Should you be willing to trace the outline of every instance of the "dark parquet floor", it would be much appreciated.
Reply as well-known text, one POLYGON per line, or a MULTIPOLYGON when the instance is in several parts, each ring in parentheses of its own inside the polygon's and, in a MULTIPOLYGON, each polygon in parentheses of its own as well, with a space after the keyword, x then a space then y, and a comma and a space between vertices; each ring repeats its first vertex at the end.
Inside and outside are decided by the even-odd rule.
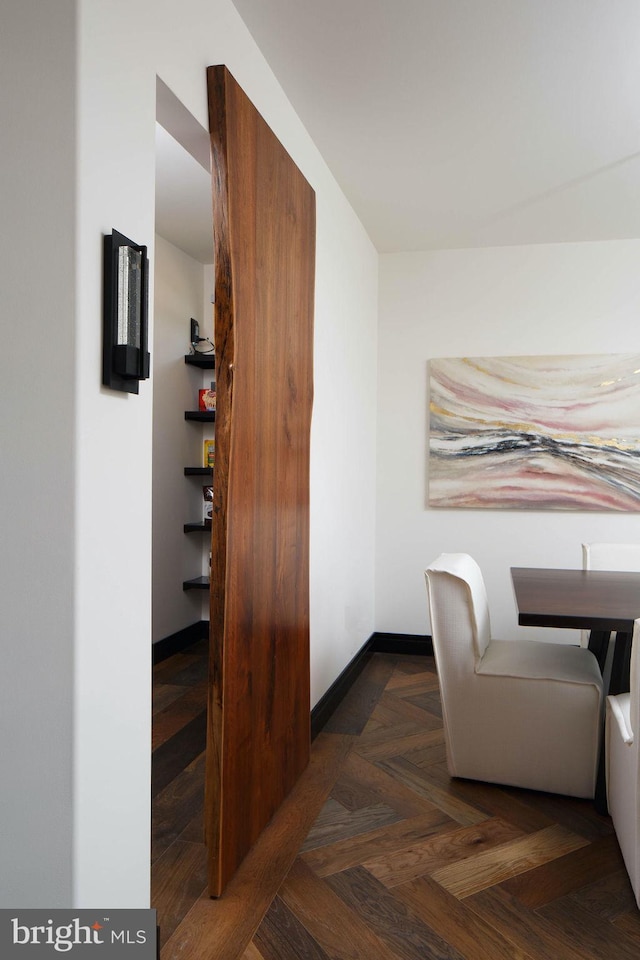
POLYGON ((597 815, 591 802, 451 779, 446 768, 438 684, 433 658, 374 654, 338 710, 314 742, 310 767, 254 848, 223 896, 215 901, 206 896, 206 856, 202 832, 206 643, 200 643, 154 667, 153 843, 152 904, 157 909, 165 960, 435 960, 640 960, 640 920, 609 817, 597 815))

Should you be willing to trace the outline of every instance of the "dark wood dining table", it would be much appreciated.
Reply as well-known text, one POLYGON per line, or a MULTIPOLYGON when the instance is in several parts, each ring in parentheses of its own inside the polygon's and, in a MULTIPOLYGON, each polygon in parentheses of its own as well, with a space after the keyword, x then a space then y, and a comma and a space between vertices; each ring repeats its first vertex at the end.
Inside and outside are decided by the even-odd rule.
POLYGON ((589 646, 596 655, 603 671, 610 634, 616 635, 608 693, 614 694, 629 691, 629 672, 631 641, 635 619, 640 618, 640 573, 596 570, 512 567, 511 572, 520 625, 585 630, 590 632, 589 646))
MULTIPOLYGON (((615 642, 609 684, 604 694, 616 694, 630 690, 630 655, 634 621, 640 617, 640 573, 575 569, 533 568, 512 567, 511 572, 520 625, 574 629, 589 631, 589 647, 596 656, 603 673, 611 633, 615 633, 615 642)), ((604 746, 601 751, 595 798, 596 809, 603 814, 607 813, 604 746)))

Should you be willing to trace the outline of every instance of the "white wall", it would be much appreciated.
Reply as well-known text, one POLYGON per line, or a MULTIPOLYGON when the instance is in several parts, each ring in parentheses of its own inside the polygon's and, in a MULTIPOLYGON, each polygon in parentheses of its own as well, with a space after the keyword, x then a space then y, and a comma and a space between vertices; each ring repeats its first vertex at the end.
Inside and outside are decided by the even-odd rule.
MULTIPOLYGON (((380 267, 378 482, 376 565, 376 629, 423 635, 429 631, 423 570, 442 550, 471 552, 483 569, 491 606, 493 632, 499 636, 534 636, 532 629, 517 627, 509 566, 582 566, 580 542, 595 540, 640 540, 639 514, 577 513, 560 511, 468 510, 430 509, 427 505, 427 360, 440 357, 638 352, 638 317, 640 313, 640 241, 610 242, 444 251, 381 256, 380 267)), ((537 633, 547 639, 575 639, 575 633, 545 630, 537 633)))
POLYGON ((74 3, 70 0, 44 6, 36 0, 3 5, 0 38, 2 161, 0 193, 3 227, 0 239, 0 298, 2 321, 0 430, 2 467, 0 471, 0 635, 3 661, 0 673, 0 907, 64 906, 72 900, 72 736, 74 606, 74 375, 75 133, 74 78, 75 66, 74 3))
POLYGON ((183 523, 202 519, 202 486, 207 480, 203 477, 184 477, 183 466, 201 466, 203 439, 214 436, 214 426, 184 421, 184 411, 197 409, 199 388, 210 384, 214 371, 201 371, 184 363, 184 355, 189 352, 189 323, 191 316, 199 322, 201 336, 213 336, 212 306, 203 299, 205 275, 212 271, 156 234, 155 248, 154 342, 153 371, 153 508, 152 634, 153 643, 208 617, 208 606, 200 591, 183 591, 182 582, 205 573, 208 566, 210 536, 198 533, 184 534, 183 523))
POLYGON ((313 693, 315 701, 373 629, 373 536, 375 437, 377 255, 229 0, 192 0, 159 4, 154 0, 60 0, 54 5, 25 0, 3 11, 3 189, 6 253, 1 288, 5 327, 2 356, 3 422, 3 576, 0 583, 5 657, 0 711, 4 786, 1 830, 5 906, 144 907, 149 899, 150 688, 153 380, 142 383, 139 396, 119 394, 101 387, 102 236, 115 228, 147 247, 153 265, 156 75, 161 77, 202 125, 207 126, 205 67, 225 62, 317 191, 316 403, 313 418, 311 584, 313 693))
MULTIPOLYGON (((316 291, 314 353, 314 399, 311 440, 310 596, 311 638, 311 704, 315 704, 374 630, 375 494, 376 444, 377 271, 378 257, 344 200, 335 194, 331 204, 323 203, 318 192, 316 291)), ((317 190, 321 180, 311 181, 317 190)))

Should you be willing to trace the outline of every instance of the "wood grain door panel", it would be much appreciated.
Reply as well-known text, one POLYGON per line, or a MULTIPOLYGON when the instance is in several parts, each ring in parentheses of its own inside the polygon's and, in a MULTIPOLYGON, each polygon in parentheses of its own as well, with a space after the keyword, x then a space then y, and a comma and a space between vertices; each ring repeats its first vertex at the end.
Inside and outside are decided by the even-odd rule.
POLYGON ((225 67, 208 68, 215 250, 215 332, 217 383, 216 453, 212 532, 211 651, 206 803, 210 894, 217 897, 307 764, 309 756, 309 452, 313 383, 313 316, 315 253, 315 194, 287 153, 225 67))

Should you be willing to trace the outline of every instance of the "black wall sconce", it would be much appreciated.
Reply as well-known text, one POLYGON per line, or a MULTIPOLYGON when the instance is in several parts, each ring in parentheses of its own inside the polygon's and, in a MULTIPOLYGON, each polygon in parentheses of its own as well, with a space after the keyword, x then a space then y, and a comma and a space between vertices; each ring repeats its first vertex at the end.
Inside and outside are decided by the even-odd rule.
POLYGON ((130 393, 139 393, 139 381, 149 378, 150 358, 148 351, 148 269, 147 248, 136 244, 113 229, 112 234, 104 236, 103 370, 103 384, 113 389, 130 393))

